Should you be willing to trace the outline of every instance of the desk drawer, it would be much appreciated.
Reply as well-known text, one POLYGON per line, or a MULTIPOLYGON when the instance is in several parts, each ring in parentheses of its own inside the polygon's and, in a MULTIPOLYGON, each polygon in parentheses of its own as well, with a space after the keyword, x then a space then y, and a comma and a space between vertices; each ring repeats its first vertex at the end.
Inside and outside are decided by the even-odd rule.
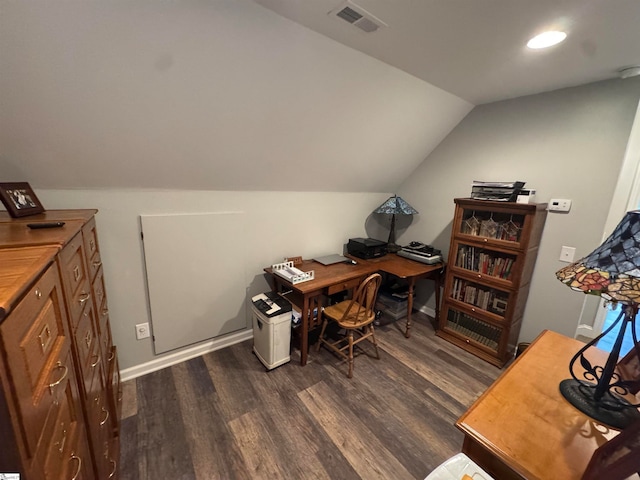
POLYGON ((328 295, 332 295, 347 290, 351 290, 357 287, 361 282, 363 278, 358 278, 339 283, 328 287, 327 292, 328 295))

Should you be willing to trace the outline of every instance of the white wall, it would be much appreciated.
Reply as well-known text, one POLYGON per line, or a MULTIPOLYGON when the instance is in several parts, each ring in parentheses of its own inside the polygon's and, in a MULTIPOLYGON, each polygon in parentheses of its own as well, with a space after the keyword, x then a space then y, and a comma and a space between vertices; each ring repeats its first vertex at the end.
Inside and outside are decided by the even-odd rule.
MULTIPOLYGON (((104 269, 113 339, 118 348, 121 368, 126 369, 150 362, 153 368, 170 360, 171 354, 155 357, 150 339, 136 341, 135 336, 135 325, 149 320, 139 221, 140 214, 191 213, 231 211, 244 211, 247 218, 246 248, 228 252, 247 273, 247 297, 270 290, 262 269, 289 256, 302 256, 306 258, 333 253, 341 253, 348 238, 365 236, 365 223, 372 210, 388 198, 389 194, 335 193, 226 192, 137 190, 36 190, 38 197, 47 209, 70 208, 95 208, 99 210, 96 219, 104 269)), ((165 247, 168 255, 173 250, 188 248, 188 245, 173 245, 168 243, 165 247)), ((202 268, 215 268, 207 258, 202 258, 202 268)))
MULTIPOLYGON (((566 198, 574 200, 569 214, 549 213, 542 239, 520 337, 520 341, 530 341, 546 328, 571 336, 575 333, 585 296, 572 291, 556 279, 555 272, 566 264, 558 260, 563 245, 576 247, 576 260, 594 250, 601 243, 604 226, 640 96, 640 78, 622 80, 613 80, 495 103, 476 107, 451 133, 399 189, 399 194, 421 212, 400 242, 417 239, 432 243, 448 253, 454 205, 453 197, 469 197, 472 180, 526 181, 528 186, 537 190, 537 202, 546 202, 551 198, 566 198)), ((418 302, 433 302, 427 285, 422 285, 418 302)), ((594 318, 596 302, 587 302, 586 317, 594 318)))
POLYGON ((0 160, 4 180, 28 180, 34 188, 151 188, 256 191, 393 191, 473 106, 417 78, 302 27, 249 0, 91 0, 23 0, 2 2, 0 20, 0 66, 0 160))
POLYGON ((119 346, 121 366, 126 369, 155 361, 150 340, 135 341, 133 325, 148 320, 138 219, 142 213, 201 212, 244 209, 253 219, 248 250, 233 252, 252 274, 248 293, 266 290, 261 268, 290 255, 311 256, 339 251, 349 237, 377 235, 369 216, 473 106, 420 80, 281 17, 250 0, 106 1, 3 0, 0 18, 0 180, 30 182, 47 208, 96 208, 115 343, 119 346), (283 193, 311 191, 348 192, 339 194, 283 193))

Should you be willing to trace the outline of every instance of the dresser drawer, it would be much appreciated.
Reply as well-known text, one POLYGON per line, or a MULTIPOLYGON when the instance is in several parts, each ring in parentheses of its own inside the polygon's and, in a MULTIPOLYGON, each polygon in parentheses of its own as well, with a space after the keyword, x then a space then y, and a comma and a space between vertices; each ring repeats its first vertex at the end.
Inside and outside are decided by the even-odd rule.
POLYGON ((74 334, 74 341, 79 363, 81 379, 83 382, 85 391, 88 391, 91 387, 95 370, 102 361, 100 338, 98 334, 92 305, 87 305, 84 310, 81 316, 74 334))
POLYGON ((111 423, 111 413, 109 409, 106 391, 103 387, 101 381, 93 387, 86 400, 88 431, 91 439, 92 449, 94 453, 94 459, 98 473, 100 479, 106 479, 112 470, 111 455, 111 440, 113 437, 113 431, 111 423))
POLYGON ((111 355, 113 346, 109 319, 108 315, 103 315, 100 319, 100 329, 102 333, 100 334, 101 347, 104 357, 106 363, 108 363, 109 357, 111 355))
POLYGON ((122 399, 123 395, 117 355, 117 347, 113 346, 109 358, 109 369, 107 386, 109 399, 110 409, 112 416, 112 425, 116 434, 119 434, 119 428, 122 406, 122 399))
POLYGON ((102 262, 101 257, 99 252, 95 252, 91 257, 87 256, 87 261, 90 274, 91 278, 95 278, 95 276, 98 272, 102 266, 102 262))
POLYGON ((92 283, 92 287, 94 298, 94 304, 97 310, 97 313, 100 317, 100 309, 104 304, 104 308, 106 308, 106 291, 104 283, 104 279, 103 270, 99 268, 96 274, 92 283))
POLYGON ((102 265, 102 263, 98 243, 95 219, 93 219, 84 226, 82 232, 84 244, 85 255, 86 259, 92 282, 102 265))
POLYGON ((61 474, 73 440, 72 436, 77 425, 77 418, 72 418, 72 413, 70 407, 74 407, 67 400, 60 405, 57 417, 55 421, 53 431, 47 444, 40 447, 46 449, 45 460, 45 471, 48 479, 61 478, 61 474))
POLYGON ((91 300, 90 287, 90 282, 85 259, 83 242, 81 234, 75 236, 71 242, 65 247, 59 255, 60 268, 66 295, 69 314, 72 324, 72 328, 75 328, 84 307, 85 303, 91 300))
POLYGON ((111 469, 108 476, 109 480, 115 480, 119 478, 119 464, 118 464, 120 452, 120 440, 119 436, 116 436, 111 439, 109 449, 109 461, 111 469))
POLYGON ((95 219, 93 218, 83 227, 82 232, 83 238, 85 251, 87 259, 93 259, 95 255, 99 253, 96 226, 95 219))
POLYGON ((6 353, 8 369, 13 380, 12 385, 17 401, 19 420, 22 425, 27 449, 30 455, 34 454, 39 441, 48 424, 55 420, 51 416, 52 412, 57 412, 56 406, 61 403, 64 392, 70 379, 75 379, 70 351, 70 340, 65 319, 65 309, 56 265, 54 263, 27 293, 11 314, 0 326, 3 347, 6 353))
POLYGON ((47 459, 46 476, 47 480, 71 479, 76 480, 95 480, 95 476, 93 472, 93 464, 88 449, 88 444, 85 432, 79 422, 72 422, 70 430, 66 435, 66 439, 63 451, 59 452, 59 447, 52 445, 47 459))

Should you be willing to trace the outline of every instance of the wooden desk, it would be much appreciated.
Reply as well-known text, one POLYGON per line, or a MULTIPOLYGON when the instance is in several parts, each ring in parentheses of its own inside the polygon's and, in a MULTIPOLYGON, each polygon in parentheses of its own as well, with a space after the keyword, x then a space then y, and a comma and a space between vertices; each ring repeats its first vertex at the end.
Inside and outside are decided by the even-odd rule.
MULTIPOLYGON (((595 449, 620 433, 597 423, 576 409, 563 398, 559 390, 559 381, 570 377, 568 366, 572 357, 584 344, 578 341, 550 331, 544 331, 527 349, 470 408, 455 424, 465 435, 462 451, 497 479, 560 479, 565 480, 580 479, 595 449)), ((603 365, 607 356, 606 352, 592 348, 587 357, 596 364, 603 365)))
POLYGON ((312 260, 306 260, 296 267, 303 271, 314 270, 314 280, 300 283, 294 285, 274 273, 270 267, 263 269, 272 279, 272 287, 274 291, 283 292, 292 291, 286 296, 292 303, 300 308, 302 313, 300 346, 301 354, 301 365, 306 365, 308 354, 308 335, 310 328, 321 323, 322 318, 323 297, 335 294, 347 290, 351 290, 359 284, 364 278, 372 273, 380 271, 388 273, 407 280, 409 284, 406 328, 405 333, 406 338, 410 336, 411 317, 415 284, 418 279, 427 278, 434 279, 436 286, 436 321, 439 313, 441 278, 444 264, 428 265, 392 254, 370 260, 356 259, 356 265, 348 263, 339 263, 326 266, 312 260))
POLYGON ((435 283, 435 294, 436 298, 435 311, 435 319, 438 323, 440 311, 440 294, 442 278, 445 268, 443 263, 429 265, 415 261, 393 254, 389 254, 379 258, 366 261, 376 266, 376 271, 382 271, 403 279, 407 280, 408 284, 408 295, 407 318, 405 332, 405 338, 410 338, 411 318, 412 314, 415 284, 417 280, 428 278, 433 279, 435 283))

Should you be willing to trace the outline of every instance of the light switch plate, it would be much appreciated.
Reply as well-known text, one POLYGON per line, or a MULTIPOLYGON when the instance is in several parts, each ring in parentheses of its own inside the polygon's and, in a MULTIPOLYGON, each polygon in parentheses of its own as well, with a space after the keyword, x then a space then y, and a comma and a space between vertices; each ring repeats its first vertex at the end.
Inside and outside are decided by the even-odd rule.
POLYGON ((559 260, 565 262, 570 263, 574 262, 575 253, 576 249, 575 247, 563 246, 562 247, 560 256, 559 260))

